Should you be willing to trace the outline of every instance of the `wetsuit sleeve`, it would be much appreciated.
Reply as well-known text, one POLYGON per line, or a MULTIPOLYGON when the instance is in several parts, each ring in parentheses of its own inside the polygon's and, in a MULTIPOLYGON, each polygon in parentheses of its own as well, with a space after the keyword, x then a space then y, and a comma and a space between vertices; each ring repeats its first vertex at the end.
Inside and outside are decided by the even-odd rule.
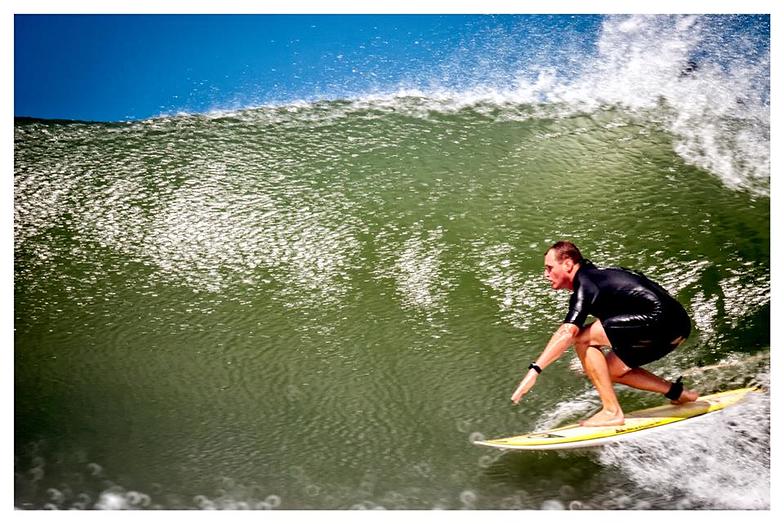
POLYGON ((594 302, 598 294, 598 288, 592 283, 587 281, 581 283, 573 293, 570 299, 569 306, 569 310, 563 322, 573 324, 581 328, 590 312, 590 307, 594 302))

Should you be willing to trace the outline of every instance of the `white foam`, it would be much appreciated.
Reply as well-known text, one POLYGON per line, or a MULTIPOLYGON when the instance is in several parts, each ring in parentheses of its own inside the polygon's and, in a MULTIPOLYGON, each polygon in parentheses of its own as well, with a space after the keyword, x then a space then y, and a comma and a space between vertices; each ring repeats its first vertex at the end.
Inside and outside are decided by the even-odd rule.
MULTIPOLYGON (((626 442, 623 446, 607 446, 602 448, 598 460, 606 466, 617 468, 642 489, 669 500, 673 509, 770 509, 770 398, 760 393, 741 404, 690 422, 686 425, 648 437, 643 436, 626 442)), ((608 500, 607 505, 618 501, 608 500)))
POLYGON ((539 432, 548 430, 561 425, 568 420, 573 419, 579 415, 584 415, 593 411, 601 406, 597 392, 594 388, 589 388, 578 396, 572 399, 560 402, 542 418, 538 420, 533 432, 539 432))
POLYGON ((445 310, 447 297, 456 284, 444 266, 443 261, 447 246, 444 240, 445 228, 439 227, 427 230, 421 223, 417 223, 401 232, 395 227, 387 228, 378 235, 380 263, 374 272, 377 279, 392 279, 395 285, 396 295, 403 308, 423 315, 430 321, 434 320, 434 315, 445 310))
POLYGON ((743 318, 752 312, 770 303, 770 278, 768 274, 756 275, 750 271, 745 272, 734 268, 727 269, 733 275, 718 282, 724 295, 725 313, 731 320, 733 328, 737 327, 743 318))

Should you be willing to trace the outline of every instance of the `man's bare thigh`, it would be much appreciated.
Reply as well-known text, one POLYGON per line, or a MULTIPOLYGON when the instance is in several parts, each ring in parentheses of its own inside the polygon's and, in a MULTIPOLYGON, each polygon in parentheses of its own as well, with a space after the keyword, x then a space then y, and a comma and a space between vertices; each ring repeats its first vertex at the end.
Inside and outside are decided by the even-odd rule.
POLYGON ((582 328, 578 333, 576 342, 581 345, 596 347, 611 347, 611 343, 608 338, 600 321, 598 320, 582 328))

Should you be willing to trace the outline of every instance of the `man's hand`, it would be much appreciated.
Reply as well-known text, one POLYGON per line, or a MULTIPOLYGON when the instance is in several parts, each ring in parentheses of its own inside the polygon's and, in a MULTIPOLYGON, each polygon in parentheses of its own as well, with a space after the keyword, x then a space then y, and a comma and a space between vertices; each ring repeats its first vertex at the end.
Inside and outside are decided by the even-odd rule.
MULTIPOLYGON (((570 323, 563 323, 553 335, 542 353, 536 360, 540 368, 544 368, 557 359, 574 343, 575 339, 579 332, 578 326, 570 323)), ((539 373, 534 369, 530 369, 511 398, 512 402, 517 404, 522 397, 532 388, 535 383, 539 373)))
POLYGON ((511 399, 514 404, 518 404, 520 400, 534 385, 537 379, 538 374, 535 370, 531 369, 526 375, 512 396, 511 399))

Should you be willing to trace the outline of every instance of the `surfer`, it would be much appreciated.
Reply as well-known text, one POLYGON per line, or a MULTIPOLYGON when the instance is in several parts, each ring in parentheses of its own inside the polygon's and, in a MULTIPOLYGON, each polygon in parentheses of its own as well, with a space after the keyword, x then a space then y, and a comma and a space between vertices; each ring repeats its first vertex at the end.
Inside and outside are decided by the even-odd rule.
POLYGON ((578 248, 572 242, 558 241, 545 252, 545 276, 551 283, 553 289, 567 289, 572 291, 567 315, 563 323, 553 335, 540 356, 529 366, 529 370, 512 396, 515 405, 534 385, 540 373, 573 345, 587 375, 597 390, 602 404, 602 409, 580 424, 587 426, 623 425, 624 415, 613 388, 615 382, 639 389, 661 393, 677 404, 695 401, 699 393, 684 388, 680 380, 672 383, 640 367, 667 355, 682 343, 690 333, 690 320, 684 308, 660 286, 639 273, 621 268, 599 268, 582 256, 578 248), (584 322, 589 314, 598 320, 584 326, 584 322), (606 354, 602 349, 610 347, 606 354))

